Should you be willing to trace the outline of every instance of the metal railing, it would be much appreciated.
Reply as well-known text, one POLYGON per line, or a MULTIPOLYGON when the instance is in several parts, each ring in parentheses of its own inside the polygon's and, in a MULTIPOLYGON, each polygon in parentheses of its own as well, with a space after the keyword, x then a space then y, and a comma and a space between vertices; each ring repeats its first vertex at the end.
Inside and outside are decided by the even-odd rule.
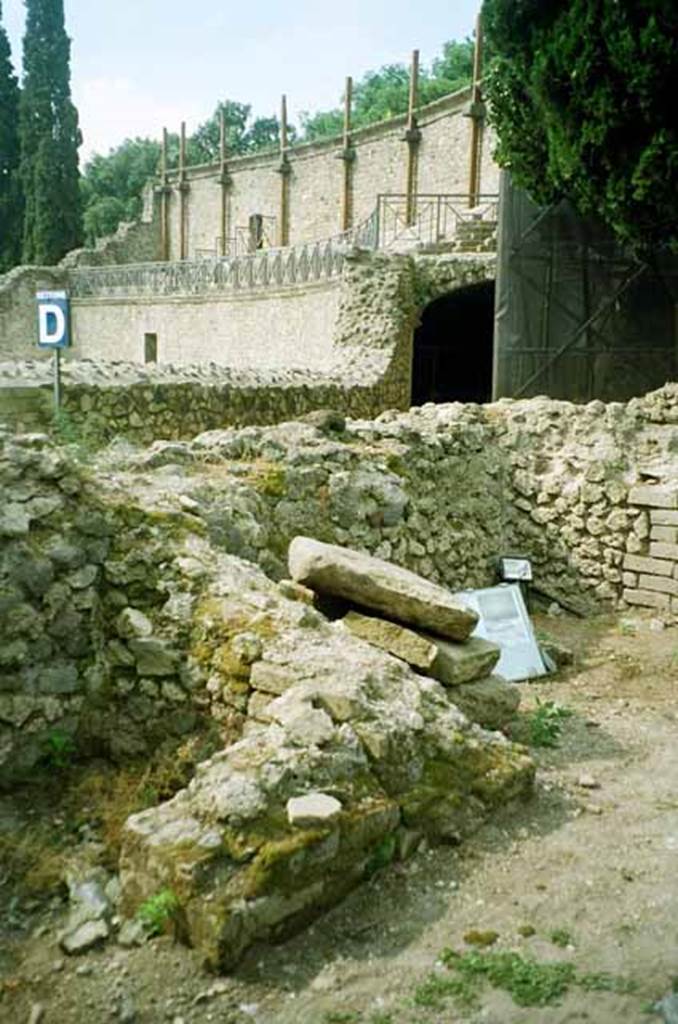
POLYGON ((418 194, 410 203, 406 194, 379 194, 377 200, 377 248, 388 249, 403 244, 419 243, 425 245, 434 245, 447 242, 473 246, 473 226, 477 226, 479 236, 483 238, 492 233, 497 223, 499 198, 497 194, 483 194, 478 196, 474 207, 469 207, 467 194, 418 194))
POLYGON ((381 193, 374 211, 367 219, 352 229, 328 239, 280 248, 263 248, 253 253, 222 257, 207 252, 192 260, 112 265, 74 268, 69 275, 71 295, 75 298, 120 298, 154 296, 206 295, 247 290, 275 289, 333 279, 341 274, 346 251, 355 247, 372 250, 393 248, 401 243, 417 242, 427 244, 458 239, 461 225, 481 224, 491 231, 496 220, 498 196, 480 196, 477 206, 471 209, 464 204, 468 197, 457 195, 419 195, 411 208, 411 223, 407 222, 407 196, 381 193))

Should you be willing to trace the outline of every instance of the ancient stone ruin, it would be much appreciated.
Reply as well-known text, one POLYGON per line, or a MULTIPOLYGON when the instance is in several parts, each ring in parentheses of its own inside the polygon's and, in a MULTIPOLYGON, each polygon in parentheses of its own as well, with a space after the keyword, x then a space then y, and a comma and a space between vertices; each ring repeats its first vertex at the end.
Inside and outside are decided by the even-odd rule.
POLYGON ((160 744, 211 735, 213 752, 174 798, 128 819, 121 858, 122 914, 130 917, 158 891, 174 893, 178 929, 215 968, 232 965, 253 940, 287 935, 392 859, 406 856, 422 838, 457 842, 498 805, 529 794, 534 766, 525 751, 497 732, 515 708, 519 691, 492 676, 497 651, 469 636, 475 619, 450 595, 494 582, 497 554, 519 551, 532 560, 538 592, 579 614, 640 604, 670 623, 678 615, 678 485, 675 475, 678 390, 672 385, 628 404, 578 406, 541 399, 484 406, 428 406, 371 420, 348 420, 334 412, 314 413, 303 422, 208 431, 189 441, 159 441, 145 449, 120 440, 92 455, 36 435, 1 435, 0 586, 0 775, 10 786, 35 767, 55 733, 69 737, 79 757, 104 756, 118 763, 147 755, 160 744))

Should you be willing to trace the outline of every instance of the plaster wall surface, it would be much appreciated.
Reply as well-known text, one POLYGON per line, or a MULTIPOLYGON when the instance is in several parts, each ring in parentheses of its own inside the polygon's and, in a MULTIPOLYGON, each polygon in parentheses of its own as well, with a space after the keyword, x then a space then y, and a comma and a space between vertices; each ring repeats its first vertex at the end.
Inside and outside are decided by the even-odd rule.
POLYGON ((257 295, 228 295, 217 299, 204 296, 182 296, 162 299, 105 299, 75 300, 72 305, 74 331, 72 357, 88 357, 144 362, 144 333, 157 334, 158 361, 184 363, 210 361, 242 368, 257 367, 275 368, 288 367, 320 368, 329 364, 339 297, 339 282, 334 282, 257 295))

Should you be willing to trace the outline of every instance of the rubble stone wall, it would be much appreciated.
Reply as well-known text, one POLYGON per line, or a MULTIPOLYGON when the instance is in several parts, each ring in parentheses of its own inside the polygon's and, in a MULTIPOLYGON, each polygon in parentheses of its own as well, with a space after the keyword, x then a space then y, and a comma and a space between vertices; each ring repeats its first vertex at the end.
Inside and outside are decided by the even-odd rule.
POLYGON ((79 749, 107 751, 121 757, 144 751, 168 731, 177 736, 203 721, 227 730, 240 728, 256 694, 228 653, 233 635, 255 631, 263 642, 277 627, 266 611, 268 598, 247 593, 283 576, 288 543, 297 533, 364 550, 456 590, 492 584, 498 555, 517 552, 533 560, 536 591, 582 614, 631 602, 670 620, 678 618, 674 532, 677 508, 678 386, 624 404, 578 406, 541 399, 476 406, 435 406, 344 423, 335 415, 316 415, 312 421, 206 432, 191 441, 157 442, 147 450, 115 445, 84 461, 38 437, 2 435, 0 478, 4 499, 0 515, 0 775, 9 779, 47 752, 51 735, 63 731, 76 736, 79 749), (211 596, 229 597, 229 627, 209 613, 211 596), (219 658, 221 677, 210 685, 219 658))

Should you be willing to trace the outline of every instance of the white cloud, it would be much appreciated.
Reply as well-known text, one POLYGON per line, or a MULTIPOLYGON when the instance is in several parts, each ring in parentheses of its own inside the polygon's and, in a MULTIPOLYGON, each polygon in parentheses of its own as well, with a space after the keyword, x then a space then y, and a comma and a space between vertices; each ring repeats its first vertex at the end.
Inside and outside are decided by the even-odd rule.
POLYGON ((79 112, 80 126, 83 136, 83 145, 80 152, 83 165, 95 152, 104 154, 127 138, 140 136, 159 138, 164 127, 177 132, 182 120, 186 120, 190 130, 194 130, 198 123, 209 116, 209 112, 188 107, 185 101, 178 103, 166 102, 151 95, 130 78, 120 77, 100 77, 79 82, 75 85, 73 98, 79 112))

